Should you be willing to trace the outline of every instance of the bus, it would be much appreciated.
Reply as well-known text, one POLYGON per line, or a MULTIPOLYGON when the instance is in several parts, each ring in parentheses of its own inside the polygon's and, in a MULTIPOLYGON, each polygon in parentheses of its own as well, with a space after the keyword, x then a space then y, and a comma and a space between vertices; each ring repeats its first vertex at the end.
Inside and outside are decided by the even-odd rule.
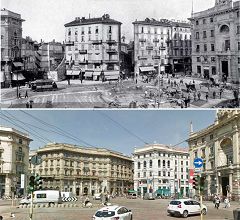
POLYGON ((31 83, 31 89, 34 91, 40 91, 53 90, 57 90, 57 85, 53 80, 49 79, 39 79, 41 80, 36 80, 32 82, 31 83))

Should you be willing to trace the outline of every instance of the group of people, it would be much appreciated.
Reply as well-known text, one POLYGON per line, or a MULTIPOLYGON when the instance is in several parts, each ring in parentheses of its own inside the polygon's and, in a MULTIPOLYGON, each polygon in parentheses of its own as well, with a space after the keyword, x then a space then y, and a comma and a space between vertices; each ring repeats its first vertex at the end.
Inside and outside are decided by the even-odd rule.
MULTIPOLYGON (((221 199, 219 195, 215 195, 213 201, 213 202, 215 206, 215 208, 217 208, 218 209, 220 205, 221 201, 221 199)), ((230 206, 230 201, 228 197, 225 197, 224 202, 224 206, 225 208, 229 208, 230 206)))

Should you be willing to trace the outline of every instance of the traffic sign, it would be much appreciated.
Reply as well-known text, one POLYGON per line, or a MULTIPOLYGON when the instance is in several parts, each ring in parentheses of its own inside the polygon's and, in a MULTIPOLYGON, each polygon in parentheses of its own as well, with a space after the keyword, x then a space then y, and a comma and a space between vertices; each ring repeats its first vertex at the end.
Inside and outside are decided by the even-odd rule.
POLYGON ((34 155, 31 159, 31 163, 34 165, 38 165, 42 163, 42 160, 40 156, 35 155, 35 157, 34 155))
POLYGON ((196 169, 197 168, 201 168, 203 165, 203 159, 201 158, 195 158, 193 163, 196 169))

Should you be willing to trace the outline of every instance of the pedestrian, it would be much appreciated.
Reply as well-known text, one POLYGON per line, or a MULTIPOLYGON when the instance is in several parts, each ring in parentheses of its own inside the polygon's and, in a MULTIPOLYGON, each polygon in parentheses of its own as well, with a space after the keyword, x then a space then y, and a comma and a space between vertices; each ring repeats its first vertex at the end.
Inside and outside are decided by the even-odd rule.
POLYGON ((29 102, 26 103, 26 108, 29 108, 29 102))
POLYGON ((198 96, 198 100, 200 100, 201 97, 201 93, 199 91, 197 95, 198 96))
POLYGON ((186 109, 188 106, 188 98, 186 96, 184 100, 185 106, 186 109))
POLYGON ((217 208, 218 209, 220 205, 220 200, 218 196, 217 196, 215 200, 215 208, 217 208))
POLYGON ((217 98, 216 97, 216 93, 217 92, 213 91, 213 99, 217 98))
POLYGON ((68 77, 67 81, 68 79, 68 85, 70 85, 70 79, 68 77))
POLYGON ((226 197, 224 201, 225 204, 225 208, 229 208, 230 206, 230 202, 228 198, 226 197))
POLYGON ((18 98, 21 99, 21 93, 19 91, 18 96, 18 98))
POLYGON ((208 101, 209 94, 207 93, 209 92, 206 92, 206 96, 204 97, 206 97, 206 101, 208 101))
POLYGON ((193 79, 193 84, 195 84, 195 81, 193 79))
POLYGON ((84 206, 88 205, 86 204, 90 202, 89 198, 87 197, 89 196, 87 196, 84 201, 84 206))
POLYGON ((195 91, 193 95, 194 97, 194 101, 196 101, 196 96, 197 96, 195 91))
POLYGON ((28 98, 28 94, 27 89, 25 93, 25 98, 28 98))
POLYGON ((145 99, 147 96, 148 92, 146 90, 145 93, 145 99))
POLYGON ((3 218, 4 217, 0 216, 0 220, 3 220, 3 218))
POLYGON ((219 93, 220 99, 221 99, 223 91, 223 89, 221 87, 219 93))

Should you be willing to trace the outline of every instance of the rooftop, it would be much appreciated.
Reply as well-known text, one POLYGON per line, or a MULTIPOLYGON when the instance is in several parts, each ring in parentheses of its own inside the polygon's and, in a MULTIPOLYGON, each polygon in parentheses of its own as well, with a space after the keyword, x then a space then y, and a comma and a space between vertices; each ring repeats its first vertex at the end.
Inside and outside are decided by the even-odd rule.
POLYGON ((23 137, 26 138, 30 139, 28 134, 15 129, 14 128, 6 127, 0 125, 0 132, 9 133, 15 133, 15 134, 23 137))
POLYGON ((76 26, 82 25, 97 24, 116 24, 121 25, 122 23, 118 21, 114 20, 110 18, 109 14, 105 14, 101 17, 95 18, 89 18, 81 17, 83 18, 77 17, 76 16, 75 20, 64 25, 65 27, 76 26))

